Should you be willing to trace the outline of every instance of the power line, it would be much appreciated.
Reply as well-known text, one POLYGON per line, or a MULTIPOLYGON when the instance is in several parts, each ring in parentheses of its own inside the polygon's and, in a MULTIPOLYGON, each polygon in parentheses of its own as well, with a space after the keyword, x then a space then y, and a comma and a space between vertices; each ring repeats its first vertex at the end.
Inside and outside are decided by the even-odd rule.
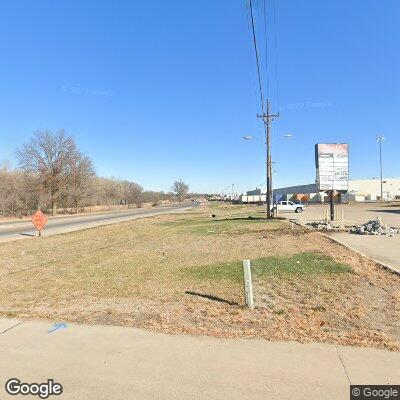
POLYGON ((269 56, 268 45, 267 24, 266 2, 266 0, 263 0, 263 14, 264 30, 265 50, 265 68, 266 72, 267 90, 266 88, 267 94, 267 98, 269 97, 270 89, 270 83, 268 71, 268 66, 269 56))
POLYGON ((280 100, 279 87, 278 66, 278 60, 277 39, 277 35, 276 14, 276 4, 274 0, 273 1, 273 9, 274 29, 274 43, 275 63, 275 70, 276 90, 277 102, 278 108, 278 112, 280 108, 280 100))
POLYGON ((266 86, 265 90, 267 99, 273 96, 274 89, 271 83, 273 77, 274 78, 275 84, 275 91, 276 101, 279 111, 280 107, 279 82, 278 73, 278 56, 277 33, 276 0, 270 0, 272 10, 268 15, 267 8, 267 0, 263 0, 262 10, 263 30, 263 39, 265 42, 265 76, 266 86), (271 34, 271 41, 268 40, 268 24, 270 21, 272 33, 271 34))
POLYGON ((259 56, 255 31, 255 26, 254 22, 253 7, 252 0, 249 0, 250 7, 250 11, 252 30, 254 48, 255 52, 257 71, 258 80, 260 96, 262 110, 264 111, 264 96, 263 92, 262 85, 260 70, 259 56))
MULTIPOLYGON (((266 139, 265 146, 266 144, 266 182, 267 186, 266 195, 266 206, 267 218, 272 218, 271 198, 272 192, 272 168, 271 145, 271 136, 270 127, 272 122, 275 118, 279 117, 279 113, 275 114, 270 113, 270 101, 267 97, 266 109, 266 113, 264 109, 264 96, 263 92, 258 51, 255 29, 252 0, 249 0, 251 21, 252 25, 253 41, 256 59, 258 79, 262 111, 261 115, 256 115, 263 120, 265 129, 266 139)), ((264 1, 264 28, 266 51, 266 76, 268 79, 268 47, 267 26, 267 22, 265 0, 264 1)), ((267 78, 268 87, 267 85, 267 95, 269 88, 269 83, 267 78)))

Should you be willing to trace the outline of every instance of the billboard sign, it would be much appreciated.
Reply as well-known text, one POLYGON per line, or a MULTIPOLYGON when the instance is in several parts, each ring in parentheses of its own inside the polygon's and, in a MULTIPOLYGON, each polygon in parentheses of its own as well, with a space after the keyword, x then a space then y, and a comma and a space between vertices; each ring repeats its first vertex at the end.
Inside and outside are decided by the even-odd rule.
POLYGON ((348 144, 316 144, 315 147, 316 175, 316 181, 319 191, 335 191, 348 192, 349 169, 348 148, 348 144))

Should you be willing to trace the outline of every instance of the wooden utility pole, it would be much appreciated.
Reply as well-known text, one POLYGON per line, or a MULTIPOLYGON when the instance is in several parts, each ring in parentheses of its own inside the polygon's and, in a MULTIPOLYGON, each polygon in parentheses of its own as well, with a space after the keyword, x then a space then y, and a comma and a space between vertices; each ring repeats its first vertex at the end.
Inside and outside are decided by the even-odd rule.
POLYGON ((271 123, 275 118, 279 117, 279 113, 275 114, 270 114, 270 101, 271 100, 267 99, 267 106, 266 113, 260 114, 262 115, 257 114, 257 117, 262 118, 265 125, 266 135, 266 175, 267 191, 266 196, 267 218, 272 218, 273 216, 271 212, 271 206, 272 184, 272 169, 271 146, 271 140, 270 127, 271 123))

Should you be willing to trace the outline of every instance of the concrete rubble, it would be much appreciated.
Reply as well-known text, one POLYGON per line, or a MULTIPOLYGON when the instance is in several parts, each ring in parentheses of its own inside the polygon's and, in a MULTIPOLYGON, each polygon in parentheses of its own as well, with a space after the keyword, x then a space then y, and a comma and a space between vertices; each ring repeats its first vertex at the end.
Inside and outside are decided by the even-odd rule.
POLYGON ((376 217, 378 218, 369 221, 364 224, 360 225, 356 225, 346 226, 335 224, 334 222, 330 221, 323 220, 319 221, 311 221, 306 224, 315 230, 324 231, 344 231, 355 234, 366 235, 377 235, 394 236, 400 233, 400 229, 389 226, 383 223, 380 217, 376 217))
POLYGON ((349 232, 352 233, 364 235, 376 235, 395 236, 396 234, 400 234, 400 229, 395 228, 387 225, 383 223, 381 218, 377 217, 375 220, 371 220, 362 225, 352 227, 349 232))
POLYGON ((344 231, 348 231, 347 227, 343 226, 343 224, 335 224, 334 222, 325 220, 322 220, 318 221, 311 221, 306 224, 308 226, 316 230, 323 231, 334 231, 332 232, 338 231, 336 232, 344 231))
POLYGON ((326 231, 334 230, 335 228, 335 227, 325 220, 320 220, 322 221, 311 221, 306 224, 317 230, 328 230, 326 231))

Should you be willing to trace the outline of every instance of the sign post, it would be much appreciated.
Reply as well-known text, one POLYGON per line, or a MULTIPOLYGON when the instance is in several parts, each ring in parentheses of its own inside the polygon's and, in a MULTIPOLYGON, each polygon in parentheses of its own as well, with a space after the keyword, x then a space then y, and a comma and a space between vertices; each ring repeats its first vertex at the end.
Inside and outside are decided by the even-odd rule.
POLYGON ((32 217, 31 221, 37 230, 38 231, 38 235, 40 238, 41 234, 41 233, 48 220, 47 218, 41 210, 39 208, 39 210, 35 212, 35 213, 32 217))
POLYGON ((246 259, 247 260, 243 260, 244 285, 245 297, 245 302, 247 306, 251 309, 254 309, 253 289, 252 284, 251 269, 251 265, 250 260, 246 259))
POLYGON ((329 193, 330 209, 330 220, 334 221, 334 192, 346 193, 348 191, 349 169, 348 148, 348 144, 315 144, 315 151, 316 175, 316 181, 319 191, 326 191, 329 193))
POLYGON ((335 218, 334 217, 334 191, 329 191, 330 208, 330 219, 332 222, 335 218))

